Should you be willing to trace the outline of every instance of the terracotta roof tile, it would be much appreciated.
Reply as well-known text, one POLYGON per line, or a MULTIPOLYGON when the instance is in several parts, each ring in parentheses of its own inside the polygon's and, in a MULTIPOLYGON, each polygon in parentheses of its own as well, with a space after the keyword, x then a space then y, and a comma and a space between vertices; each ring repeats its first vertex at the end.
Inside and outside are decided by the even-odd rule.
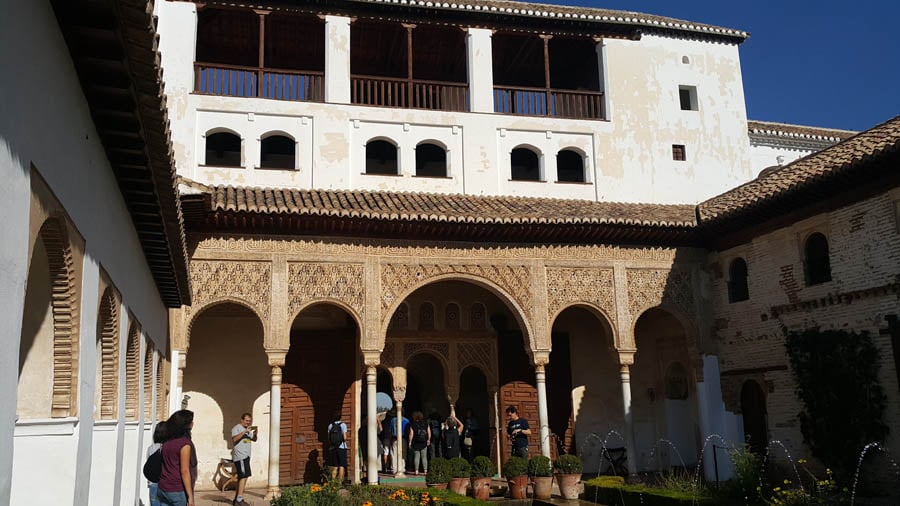
POLYGON ((702 224, 722 221, 727 218, 771 203, 777 199, 799 190, 826 183, 840 176, 846 175, 855 168, 863 167, 873 156, 900 151, 900 116, 894 118, 832 146, 798 160, 785 166, 766 173, 754 180, 699 204, 697 213, 702 224))
POLYGON ((503 224, 580 224, 691 228, 696 226, 695 205, 639 204, 522 197, 454 195, 407 192, 332 190, 267 189, 226 186, 208 187, 183 178, 182 183, 198 188, 210 195, 211 211, 269 214, 281 214, 427 222, 503 224))

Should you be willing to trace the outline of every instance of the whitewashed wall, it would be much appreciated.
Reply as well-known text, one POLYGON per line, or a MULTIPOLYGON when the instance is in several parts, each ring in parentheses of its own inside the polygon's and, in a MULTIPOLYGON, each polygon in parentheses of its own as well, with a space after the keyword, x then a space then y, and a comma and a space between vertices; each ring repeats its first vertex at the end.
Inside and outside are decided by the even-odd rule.
MULTIPOLYGON (((518 195, 630 202, 695 203, 752 179, 744 97, 738 50, 735 44, 711 43, 647 35, 639 41, 605 40, 602 73, 607 84, 609 121, 572 120, 479 113, 461 113, 210 96, 192 95, 197 11, 192 4, 163 2, 160 8, 161 49, 171 112, 178 172, 203 183, 279 187, 419 191, 496 195, 518 195), (451 168, 449 179, 413 178, 414 146, 434 136, 434 130, 449 130, 451 168), (204 134, 211 129, 227 125, 243 138, 243 169, 200 167, 204 158, 204 134), (259 135, 263 128, 285 131, 298 140, 298 170, 258 170, 259 135), (365 176, 361 145, 375 132, 391 137, 401 147, 401 177, 365 176), (509 149, 539 138, 544 161, 544 182, 509 182, 509 149), (556 151, 570 146, 585 152, 588 184, 557 184, 554 179, 556 151), (696 86, 699 111, 680 111, 678 85, 696 86), (686 145, 687 161, 673 161, 672 144, 686 145)), ((489 84, 478 74, 469 80, 488 90, 472 90, 474 108, 486 108, 476 98, 491 94, 489 84)), ((485 60, 489 40, 481 33, 468 53, 485 60)), ((325 95, 336 102, 346 101, 340 89, 325 95)), ((348 57, 346 52, 325 50, 331 59, 348 57)), ((326 83, 341 89, 346 85, 326 76, 326 83)), ((333 68, 344 68, 331 60, 333 68)))
POLYGON ((167 312, 160 298, 126 208, 96 132, 70 57, 49 2, 11 2, 0 19, 0 60, 4 73, 2 114, 0 118, 0 212, 5 217, 0 224, 0 303, 7 315, 0 324, 0 344, 5 352, 0 355, 0 402, 7 407, 16 405, 19 345, 22 329, 23 301, 28 270, 30 183, 32 165, 39 171, 85 241, 80 310, 78 416, 72 418, 21 422, 17 427, 13 408, 0 411, 0 504, 133 504, 136 491, 140 438, 126 437, 122 420, 95 429, 93 424, 99 269, 104 269, 123 297, 123 316, 128 309, 140 322, 145 333, 155 341, 157 349, 165 349, 167 338, 167 312))

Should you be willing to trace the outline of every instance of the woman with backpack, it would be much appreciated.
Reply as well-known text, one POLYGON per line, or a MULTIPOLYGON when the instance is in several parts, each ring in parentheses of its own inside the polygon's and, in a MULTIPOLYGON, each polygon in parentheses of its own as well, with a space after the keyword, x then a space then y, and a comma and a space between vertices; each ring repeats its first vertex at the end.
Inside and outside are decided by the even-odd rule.
POLYGON ((451 408, 451 413, 445 422, 446 428, 442 434, 443 448, 443 454, 444 458, 448 459, 460 456, 460 436, 464 429, 463 425, 455 415, 451 408))
POLYGON ((426 475, 428 471, 428 458, 427 449, 431 442, 431 430, 429 425, 421 411, 415 411, 413 414, 413 419, 409 426, 408 448, 413 452, 414 475, 418 475, 419 471, 420 459, 426 475))
POLYGON ((162 466, 161 455, 154 456, 156 453, 161 451, 162 444, 165 440, 166 422, 158 422, 154 430, 153 437, 153 443, 148 447, 146 459, 148 462, 144 467, 144 472, 145 476, 148 480, 148 489, 150 506, 160 506, 158 496, 158 482, 160 478, 159 473, 154 476, 147 476, 148 472, 156 473, 161 471, 162 466), (155 463, 151 464, 151 456, 160 464, 157 469, 155 463), (148 469, 148 467, 153 467, 156 469, 148 469))
POLYGON ((191 430, 193 426, 194 412, 187 410, 181 410, 172 414, 166 422, 166 440, 161 446, 162 460, 162 470, 158 484, 158 497, 161 505, 168 506, 194 506, 194 488, 197 477, 197 459, 195 447, 191 439, 191 430))

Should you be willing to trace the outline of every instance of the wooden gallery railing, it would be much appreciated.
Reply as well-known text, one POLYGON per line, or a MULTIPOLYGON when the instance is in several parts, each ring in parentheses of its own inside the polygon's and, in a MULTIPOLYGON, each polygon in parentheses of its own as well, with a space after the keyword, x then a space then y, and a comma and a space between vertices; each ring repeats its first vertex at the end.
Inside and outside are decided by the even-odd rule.
POLYGON ((353 104, 369 105, 396 108, 409 108, 451 111, 468 111, 468 85, 463 83, 417 80, 357 75, 352 75, 351 80, 351 100, 353 104))
POLYGON ((582 119, 604 119, 603 102, 603 93, 594 91, 582 91, 550 89, 548 98, 548 90, 544 88, 539 88, 505 86, 494 88, 494 111, 498 113, 519 115, 542 116, 582 119))
POLYGON ((320 72, 251 67, 220 64, 195 63, 195 92, 205 94, 244 97, 253 97, 285 100, 324 102, 324 73, 320 72))

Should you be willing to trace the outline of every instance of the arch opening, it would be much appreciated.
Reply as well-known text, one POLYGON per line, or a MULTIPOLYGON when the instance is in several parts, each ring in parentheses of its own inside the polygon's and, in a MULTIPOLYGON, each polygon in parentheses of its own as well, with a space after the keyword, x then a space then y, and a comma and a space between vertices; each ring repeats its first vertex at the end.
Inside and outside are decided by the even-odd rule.
POLYGON ((831 275, 828 240, 823 234, 817 232, 809 236, 806 241, 804 247, 804 268, 806 280, 806 284, 810 286, 825 283, 831 281, 831 275))
POLYGON ((511 171, 511 179, 515 181, 541 181, 540 158, 540 154, 531 148, 519 147, 512 150, 510 157, 511 171))
POLYGON ((586 182, 585 165, 585 160, 582 154, 572 149, 565 149, 558 152, 557 157, 557 180, 561 182, 582 183, 586 182))
POLYGON ((286 169, 296 169, 296 142, 292 139, 284 135, 276 135, 267 136, 261 140, 261 151, 260 168, 286 169))
POLYGON ((385 140, 371 140, 366 144, 365 151, 365 173, 375 175, 395 175, 399 174, 398 155, 398 147, 391 143, 385 140))
POLYGON ((729 267, 728 294, 729 303, 744 301, 749 299, 748 280, 748 268, 746 262, 743 258, 736 258, 731 263, 729 267))
POLYGON ((745 441, 749 446, 750 450, 758 454, 762 454, 768 444, 767 414, 765 394, 759 384, 753 380, 748 380, 743 383, 741 390, 741 412, 744 429, 745 441))
POLYGON ((241 167, 242 142, 239 136, 231 132, 217 132, 206 135, 205 150, 205 165, 211 166, 228 167, 241 167))
POLYGON ((445 148, 434 143, 421 143, 416 148, 416 177, 447 177, 447 152, 445 148))

